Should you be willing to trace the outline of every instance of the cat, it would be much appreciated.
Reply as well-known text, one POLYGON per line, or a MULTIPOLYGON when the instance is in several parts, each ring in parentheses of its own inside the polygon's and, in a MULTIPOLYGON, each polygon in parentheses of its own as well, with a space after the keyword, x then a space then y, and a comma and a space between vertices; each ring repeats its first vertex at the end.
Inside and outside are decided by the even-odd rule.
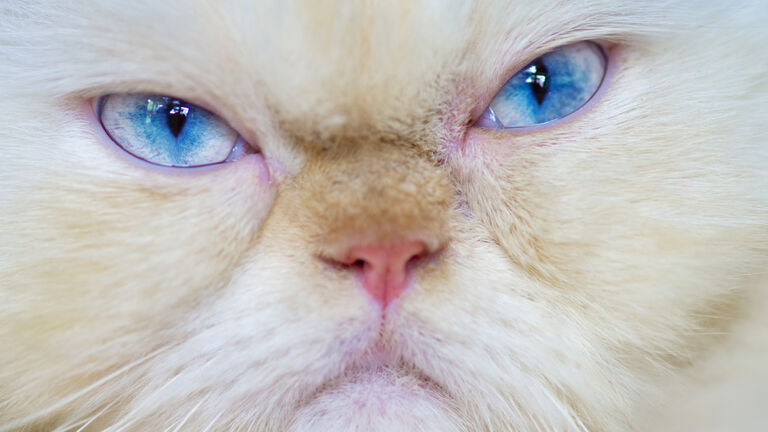
POLYGON ((397 1, 37 1, 4 0, 0 10, 0 431, 681 431, 767 431, 768 335, 768 123, 768 9, 761 0, 688 2, 611 0, 397 1), (201 153, 158 157, 158 140, 135 141, 137 127, 169 128, 178 143, 185 127, 230 140, 226 160, 201 153), (580 71, 568 85, 588 92, 583 101, 568 95, 546 112, 514 91, 530 88, 541 104, 556 100, 555 57, 580 71), (145 127, 123 122, 137 105, 147 117, 145 127), (517 104, 537 110, 527 118, 517 104))

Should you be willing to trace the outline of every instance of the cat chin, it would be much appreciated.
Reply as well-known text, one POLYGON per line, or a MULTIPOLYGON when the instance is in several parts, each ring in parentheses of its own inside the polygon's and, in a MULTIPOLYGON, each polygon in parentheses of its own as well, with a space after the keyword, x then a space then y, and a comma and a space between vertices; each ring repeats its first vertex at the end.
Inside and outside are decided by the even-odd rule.
POLYGON ((460 422, 450 408, 450 400, 429 380, 409 371, 393 367, 382 366, 367 370, 362 370, 346 375, 335 383, 326 388, 299 410, 290 432, 300 432, 356 430, 375 431, 409 430, 450 432, 462 430, 460 422))

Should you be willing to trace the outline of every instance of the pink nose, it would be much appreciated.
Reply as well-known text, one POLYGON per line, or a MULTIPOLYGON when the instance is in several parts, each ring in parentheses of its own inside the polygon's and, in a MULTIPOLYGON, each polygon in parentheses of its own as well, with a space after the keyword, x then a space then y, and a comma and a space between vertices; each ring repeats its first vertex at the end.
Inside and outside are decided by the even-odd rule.
POLYGON ((349 249, 345 264, 361 267, 362 286, 367 293, 384 307, 400 296, 407 286, 409 275, 409 264, 427 255, 427 248, 423 241, 406 241, 389 245, 366 245, 354 246, 349 249))

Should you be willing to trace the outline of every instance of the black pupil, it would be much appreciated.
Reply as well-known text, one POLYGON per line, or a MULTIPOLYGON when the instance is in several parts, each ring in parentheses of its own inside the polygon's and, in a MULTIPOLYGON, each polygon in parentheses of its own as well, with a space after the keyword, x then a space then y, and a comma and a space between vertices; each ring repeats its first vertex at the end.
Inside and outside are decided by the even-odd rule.
POLYGON ((180 134, 186 122, 189 111, 189 106, 178 100, 174 100, 169 105, 167 113, 167 124, 172 134, 176 137, 180 134))
POLYGON ((543 103, 544 99, 548 92, 550 81, 547 68, 540 59, 537 59, 525 70, 530 74, 525 81, 531 85, 531 90, 539 105, 543 103))

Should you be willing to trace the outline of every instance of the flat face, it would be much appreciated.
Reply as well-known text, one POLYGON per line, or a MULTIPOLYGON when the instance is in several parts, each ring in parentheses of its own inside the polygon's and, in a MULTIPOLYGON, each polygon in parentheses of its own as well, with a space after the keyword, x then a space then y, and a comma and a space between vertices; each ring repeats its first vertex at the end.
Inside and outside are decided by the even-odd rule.
MULTIPOLYGON (((719 354, 739 351, 741 340, 765 355, 764 319, 749 309, 766 303, 764 274, 768 259, 768 188, 766 8, 757 0, 729 8, 711 0, 676 6, 661 2, 619 1, 335 2, 331 1, 37 2, 10 0, 0 6, 0 378, 0 431, 130 430, 377 431, 638 431, 666 405, 665 391, 725 374, 719 354)), ((768 378, 765 366, 742 367, 746 376, 768 378)), ((748 427, 766 420, 757 410, 740 417, 748 427)))

